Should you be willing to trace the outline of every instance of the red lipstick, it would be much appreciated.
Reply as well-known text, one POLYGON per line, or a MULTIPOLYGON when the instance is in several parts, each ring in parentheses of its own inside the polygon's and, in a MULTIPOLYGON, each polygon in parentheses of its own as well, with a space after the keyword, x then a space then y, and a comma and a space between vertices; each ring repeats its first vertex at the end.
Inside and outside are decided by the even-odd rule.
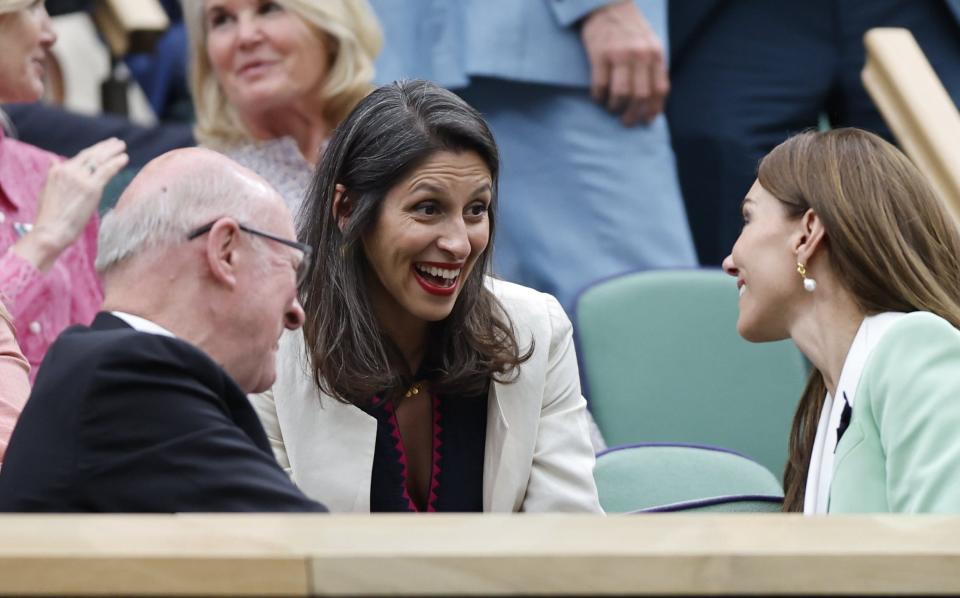
MULTIPOLYGON (((431 294, 439 296, 449 296, 454 294, 459 287, 460 279, 459 275, 453 285, 447 286, 439 286, 424 278, 417 269, 415 264, 411 268, 416 280, 425 291, 431 294)), ((462 264, 454 264, 434 262, 420 262, 424 265, 447 269, 455 269, 462 268, 462 264)))

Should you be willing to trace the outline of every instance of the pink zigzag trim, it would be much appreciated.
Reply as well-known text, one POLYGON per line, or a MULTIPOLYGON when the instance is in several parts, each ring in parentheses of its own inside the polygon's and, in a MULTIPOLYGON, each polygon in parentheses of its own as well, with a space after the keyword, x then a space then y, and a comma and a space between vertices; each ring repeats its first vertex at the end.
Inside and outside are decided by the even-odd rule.
POLYGON ((438 499, 437 493, 439 485, 440 462, 442 458, 440 451, 442 441, 440 436, 442 431, 441 418, 441 413, 439 407, 440 396, 433 396, 432 410, 433 412, 433 441, 431 481, 427 505, 427 512, 436 512, 436 503, 438 499))
POLYGON ((410 496, 407 488, 408 466, 405 450, 399 430, 399 426, 393 404, 388 402, 385 407, 389 415, 389 422, 391 426, 391 435, 395 441, 395 447, 400 455, 401 474, 402 476, 402 497, 406 500, 411 511, 416 512, 420 512, 410 496))

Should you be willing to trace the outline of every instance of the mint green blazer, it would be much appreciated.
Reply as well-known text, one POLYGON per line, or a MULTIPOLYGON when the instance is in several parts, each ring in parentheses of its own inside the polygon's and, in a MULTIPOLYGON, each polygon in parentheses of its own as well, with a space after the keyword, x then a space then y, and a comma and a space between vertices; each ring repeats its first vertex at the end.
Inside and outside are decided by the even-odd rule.
POLYGON ((869 356, 856 391, 850 424, 837 446, 828 511, 836 512, 960 513, 960 332, 944 319, 926 312, 914 312, 903 317, 892 325, 869 356))

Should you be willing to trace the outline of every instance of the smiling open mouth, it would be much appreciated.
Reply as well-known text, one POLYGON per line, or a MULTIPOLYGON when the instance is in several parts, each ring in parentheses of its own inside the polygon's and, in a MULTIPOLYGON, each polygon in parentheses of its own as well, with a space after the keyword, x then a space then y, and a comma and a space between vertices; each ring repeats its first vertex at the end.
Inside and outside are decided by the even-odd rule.
POLYGON ((436 294, 450 294, 455 290, 462 268, 448 268, 422 263, 416 263, 413 268, 418 281, 426 291, 436 294))
POLYGON ((271 67, 273 63, 269 61, 255 61, 246 64, 237 70, 237 74, 241 76, 256 75, 264 73, 271 67))

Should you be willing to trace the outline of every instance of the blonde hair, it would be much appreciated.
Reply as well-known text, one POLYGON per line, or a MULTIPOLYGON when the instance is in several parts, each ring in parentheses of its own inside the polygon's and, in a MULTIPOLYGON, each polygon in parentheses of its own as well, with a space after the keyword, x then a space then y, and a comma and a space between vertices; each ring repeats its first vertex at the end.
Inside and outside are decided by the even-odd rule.
POLYGON ((29 7, 32 3, 33 0, 0 0, 0 15, 7 13, 14 12, 29 7))
MULTIPOLYGON (((382 46, 382 34, 377 20, 367 0, 277 0, 280 5, 294 13, 331 42, 335 52, 320 94, 324 116, 332 127, 338 124, 373 87, 374 61, 382 46)), ((252 138, 215 78, 206 50, 207 34, 203 12, 203 0, 183 0, 185 20, 190 40, 190 83, 196 115, 195 135, 198 142, 209 147, 221 149, 252 138)))
MULTIPOLYGON (((868 315, 888 311, 929 311, 960 327, 960 231, 919 170, 895 147, 872 133, 847 127, 820 133, 807 131, 780 144, 761 161, 757 177, 762 186, 785 205, 792 217, 799 217, 811 208, 823 223, 830 265, 862 310, 868 315)), ((806 479, 819 416, 827 390, 821 372, 814 368, 798 405, 790 435, 789 458, 784 471, 785 511, 802 511, 806 479)))

